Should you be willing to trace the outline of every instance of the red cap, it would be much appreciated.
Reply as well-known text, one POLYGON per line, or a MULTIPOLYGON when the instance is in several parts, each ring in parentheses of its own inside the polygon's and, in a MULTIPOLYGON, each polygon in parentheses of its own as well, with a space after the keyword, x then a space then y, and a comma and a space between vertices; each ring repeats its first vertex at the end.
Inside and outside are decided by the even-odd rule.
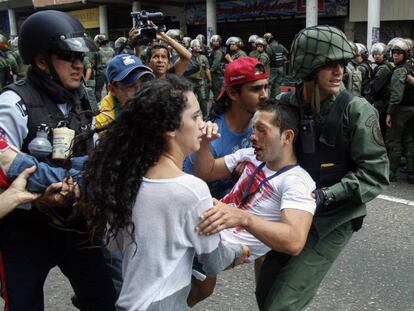
POLYGON ((226 88, 231 86, 240 85, 257 80, 269 78, 269 73, 267 73, 264 67, 256 58, 250 57, 243 57, 238 59, 237 59, 230 63, 225 67, 224 80, 224 87, 221 91, 217 98, 217 101, 221 101, 227 98, 226 88))

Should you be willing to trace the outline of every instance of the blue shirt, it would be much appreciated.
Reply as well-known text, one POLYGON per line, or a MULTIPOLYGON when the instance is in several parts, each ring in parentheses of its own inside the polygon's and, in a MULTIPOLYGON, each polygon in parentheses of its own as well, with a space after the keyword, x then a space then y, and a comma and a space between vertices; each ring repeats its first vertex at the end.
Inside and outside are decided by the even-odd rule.
MULTIPOLYGON (((211 151, 214 158, 220 158, 235 152, 240 149, 249 147, 251 146, 250 137, 252 133, 252 128, 251 123, 245 132, 240 133, 231 131, 228 126, 225 118, 225 114, 220 114, 214 121, 218 126, 221 137, 211 142, 211 151)), ((213 198, 222 198, 232 188, 235 182, 232 178, 225 179, 207 183, 213 198)), ((183 169, 186 173, 193 174, 194 156, 193 154, 185 159, 183 169)))

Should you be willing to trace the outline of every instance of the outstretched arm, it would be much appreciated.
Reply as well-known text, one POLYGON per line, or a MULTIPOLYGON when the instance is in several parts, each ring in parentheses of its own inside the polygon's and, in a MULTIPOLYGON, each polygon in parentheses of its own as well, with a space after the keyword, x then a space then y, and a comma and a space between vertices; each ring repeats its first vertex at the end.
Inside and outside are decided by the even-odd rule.
POLYGON ((226 178, 231 176, 231 173, 228 169, 224 161, 224 157, 216 159, 213 156, 211 152, 210 145, 211 141, 218 138, 220 135, 218 132, 218 125, 209 121, 206 124, 200 148, 194 155, 194 174, 202 179, 206 181, 211 181, 226 178))

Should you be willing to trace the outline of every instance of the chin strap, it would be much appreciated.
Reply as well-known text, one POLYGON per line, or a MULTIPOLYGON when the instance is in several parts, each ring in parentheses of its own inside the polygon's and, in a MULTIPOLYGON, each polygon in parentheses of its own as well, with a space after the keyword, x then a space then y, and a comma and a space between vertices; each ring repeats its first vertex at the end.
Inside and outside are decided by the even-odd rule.
POLYGON ((312 110, 315 114, 319 116, 320 114, 320 92, 318 82, 319 81, 315 80, 314 88, 312 93, 311 106, 312 110))

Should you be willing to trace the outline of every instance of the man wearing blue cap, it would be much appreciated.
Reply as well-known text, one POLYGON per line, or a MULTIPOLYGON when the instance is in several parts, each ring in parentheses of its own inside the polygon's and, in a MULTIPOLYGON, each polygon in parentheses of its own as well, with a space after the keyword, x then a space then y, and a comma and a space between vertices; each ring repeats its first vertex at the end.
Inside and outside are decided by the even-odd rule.
POLYGON ((111 123, 118 116, 120 111, 129 98, 131 98, 139 89, 141 84, 145 81, 154 78, 153 70, 144 65, 138 56, 127 54, 119 54, 111 59, 107 68, 107 75, 109 92, 102 100, 99 107, 101 113, 95 117, 95 124, 96 128, 101 128, 111 123))

